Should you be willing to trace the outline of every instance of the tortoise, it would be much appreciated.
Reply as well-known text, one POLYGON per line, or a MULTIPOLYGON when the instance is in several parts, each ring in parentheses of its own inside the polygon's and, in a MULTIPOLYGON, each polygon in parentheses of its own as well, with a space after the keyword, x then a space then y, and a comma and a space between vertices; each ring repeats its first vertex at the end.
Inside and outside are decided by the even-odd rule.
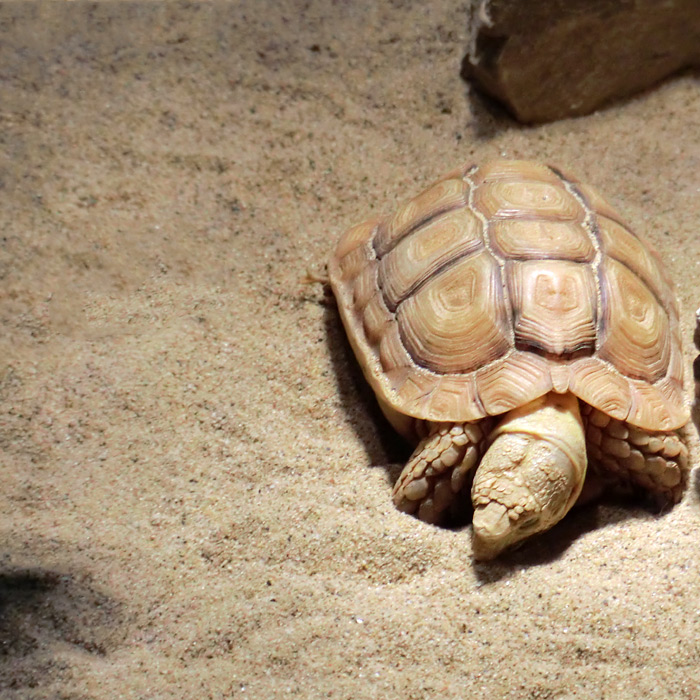
POLYGON ((650 492, 663 504, 679 501, 687 479, 687 450, 681 432, 689 417, 683 394, 683 365, 678 308, 671 281, 656 252, 624 223, 621 216, 597 191, 554 166, 529 161, 499 160, 452 170, 386 218, 374 218, 351 228, 342 236, 329 263, 329 277, 349 341, 382 410, 395 429, 417 446, 392 490, 395 506, 429 523, 442 523, 449 514, 461 510, 471 490, 473 557, 485 560, 558 522, 581 496, 587 472, 600 484, 650 492))

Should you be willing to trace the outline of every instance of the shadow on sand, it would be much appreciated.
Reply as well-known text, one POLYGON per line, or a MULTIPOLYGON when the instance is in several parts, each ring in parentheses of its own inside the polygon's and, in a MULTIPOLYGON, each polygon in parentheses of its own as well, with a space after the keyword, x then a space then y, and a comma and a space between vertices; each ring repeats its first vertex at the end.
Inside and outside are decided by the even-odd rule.
POLYGON ((82 653, 103 657, 123 640, 124 635, 122 605, 102 593, 84 576, 72 573, 53 571, 39 568, 23 569, 0 569, 0 689, 11 690, 16 693, 29 688, 33 692, 45 685, 49 677, 54 678, 69 670, 64 662, 56 657, 59 650, 63 656, 68 646, 82 653))

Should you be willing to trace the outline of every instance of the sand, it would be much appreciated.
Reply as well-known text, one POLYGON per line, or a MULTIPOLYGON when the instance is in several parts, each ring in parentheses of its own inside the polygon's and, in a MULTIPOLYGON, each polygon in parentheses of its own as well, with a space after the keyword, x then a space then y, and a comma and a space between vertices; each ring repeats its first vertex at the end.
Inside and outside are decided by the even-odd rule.
MULTIPOLYGON (((609 501, 577 509, 549 533, 491 565, 471 562, 469 529, 448 530, 425 525, 393 509, 389 490, 410 449, 390 433, 350 352, 337 313, 322 287, 301 282, 308 267, 322 267, 342 230, 368 215, 386 212, 449 168, 498 156, 542 159, 565 166, 607 194, 631 224, 657 246, 678 286, 688 370, 695 354, 692 341, 700 265, 700 87, 694 74, 681 75, 644 94, 587 117, 531 128, 517 125, 469 91, 458 75, 467 40, 466 3, 239 2, 227 4, 3 4, 0 8, 0 479, 0 696, 3 700, 147 698, 697 698, 700 685, 700 482, 693 478, 683 503, 660 515, 634 502, 609 501)), ((690 427, 691 464, 700 457, 695 429, 690 427)))

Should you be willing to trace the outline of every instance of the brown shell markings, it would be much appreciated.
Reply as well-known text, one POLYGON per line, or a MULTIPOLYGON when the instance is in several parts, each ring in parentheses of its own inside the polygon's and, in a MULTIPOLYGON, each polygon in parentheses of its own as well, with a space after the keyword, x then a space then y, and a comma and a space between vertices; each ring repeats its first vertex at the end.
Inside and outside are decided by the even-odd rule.
POLYGON ((349 337, 367 378, 382 402, 398 413, 433 421, 472 421, 518 407, 550 391, 570 392, 611 417, 651 430, 673 430, 688 421, 682 397, 682 361, 678 311, 671 285, 655 252, 622 222, 620 216, 595 190, 549 166, 525 161, 497 161, 452 172, 398 209, 392 217, 355 226, 342 237, 330 265, 331 281, 349 337))

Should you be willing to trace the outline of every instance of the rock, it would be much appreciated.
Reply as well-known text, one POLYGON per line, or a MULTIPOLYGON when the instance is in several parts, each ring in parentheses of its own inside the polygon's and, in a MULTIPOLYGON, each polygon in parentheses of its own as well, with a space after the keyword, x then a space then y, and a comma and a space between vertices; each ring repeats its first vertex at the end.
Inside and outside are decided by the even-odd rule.
POLYGON ((652 85, 670 74, 686 67, 700 65, 700 2, 695 0, 515 0, 473 0, 471 24, 471 44, 462 66, 462 76, 474 81, 480 89, 501 101, 521 122, 540 122, 586 114, 615 99, 631 95, 652 85))

